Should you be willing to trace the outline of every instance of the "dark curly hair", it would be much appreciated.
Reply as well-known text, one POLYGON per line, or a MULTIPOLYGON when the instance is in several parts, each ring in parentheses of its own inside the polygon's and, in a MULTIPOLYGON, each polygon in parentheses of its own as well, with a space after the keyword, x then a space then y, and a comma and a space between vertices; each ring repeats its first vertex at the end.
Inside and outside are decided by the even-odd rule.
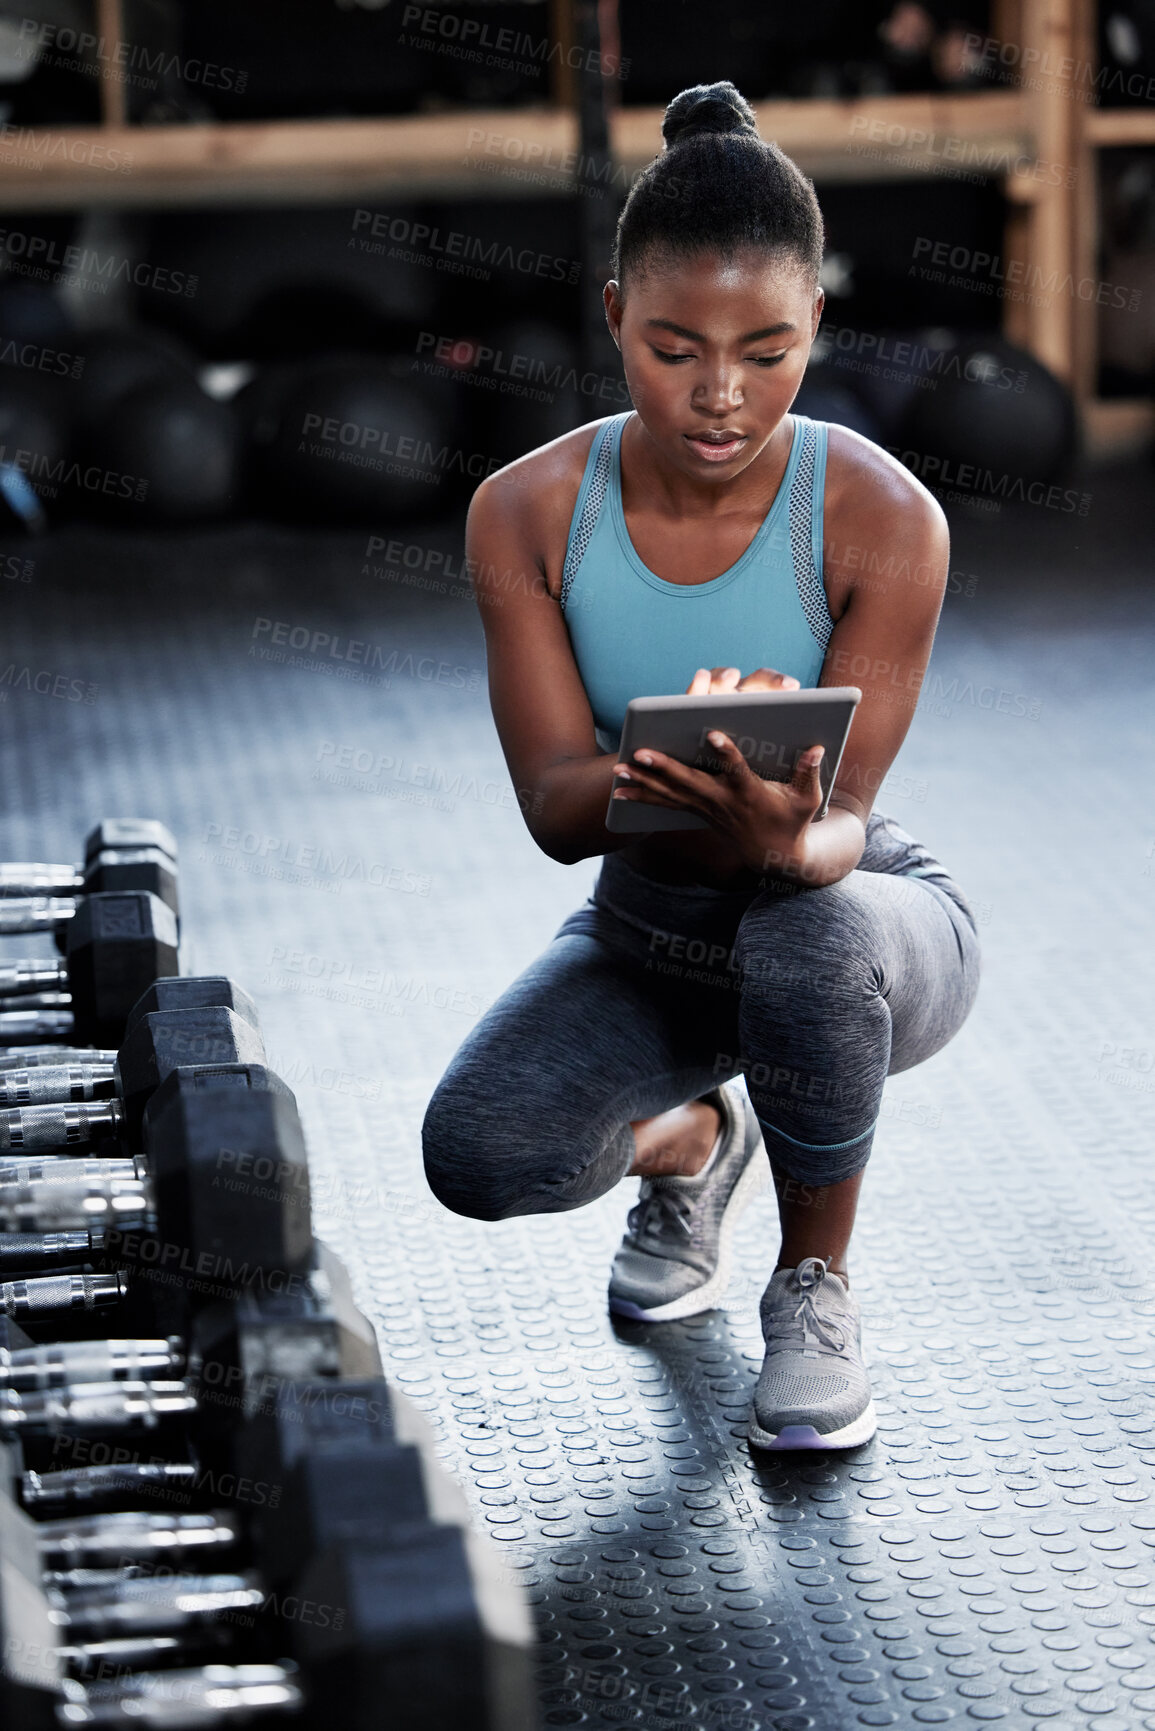
POLYGON ((817 286, 824 245, 823 223, 813 184, 777 146, 760 138, 753 109, 729 80, 683 89, 667 107, 662 128, 665 149, 637 176, 618 219, 611 261, 611 272, 625 290, 630 275, 642 275, 660 254, 691 257, 714 253, 729 256, 743 247, 793 257, 817 286))

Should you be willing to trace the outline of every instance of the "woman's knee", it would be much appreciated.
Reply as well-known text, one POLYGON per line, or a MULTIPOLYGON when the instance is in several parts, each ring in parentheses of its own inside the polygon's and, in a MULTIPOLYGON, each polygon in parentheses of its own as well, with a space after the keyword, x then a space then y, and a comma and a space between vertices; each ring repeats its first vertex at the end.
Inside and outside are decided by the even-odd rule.
POLYGON ((421 1132, 426 1178, 435 1197, 454 1213, 490 1222, 518 1215, 563 1211, 587 1204, 618 1182, 633 1157, 633 1137, 628 1122, 597 1124, 578 1120, 578 1113, 566 1113, 560 1102, 520 1098, 516 1089, 504 1084, 498 1093, 487 1092, 475 1073, 450 1071, 442 1080, 428 1105, 421 1132))
POLYGON ((422 1151, 426 1180, 436 1199, 455 1214, 493 1222, 517 1212, 509 1167, 513 1153, 508 1125, 494 1125, 492 1108, 467 1081, 458 1082, 446 1076, 441 1081, 427 1107, 422 1126, 422 1151))
POLYGON ((735 951, 744 990, 766 995, 781 987, 797 1002, 799 996, 813 995, 825 1002, 847 990, 874 992, 878 986, 877 951, 878 913, 852 876, 836 883, 791 894, 771 893, 759 896, 744 915, 736 936, 735 951))

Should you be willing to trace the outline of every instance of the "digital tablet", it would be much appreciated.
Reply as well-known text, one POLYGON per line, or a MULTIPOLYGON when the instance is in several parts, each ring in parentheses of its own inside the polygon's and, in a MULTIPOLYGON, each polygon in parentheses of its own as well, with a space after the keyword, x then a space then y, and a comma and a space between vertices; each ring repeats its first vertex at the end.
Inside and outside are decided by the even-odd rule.
MULTIPOLYGON (((721 771, 723 761, 707 740, 709 731, 721 731, 733 740, 752 769, 766 780, 790 781, 799 756, 812 745, 825 747, 819 770, 822 802, 812 822, 824 818, 861 690, 852 686, 781 691, 742 691, 719 694, 639 697, 628 702, 617 759, 628 763, 635 750, 651 748, 711 774, 721 771)), ((614 833, 710 828, 701 816, 631 799, 615 800, 611 792, 605 827, 614 833)), ((613 788, 629 785, 615 777, 613 788)))

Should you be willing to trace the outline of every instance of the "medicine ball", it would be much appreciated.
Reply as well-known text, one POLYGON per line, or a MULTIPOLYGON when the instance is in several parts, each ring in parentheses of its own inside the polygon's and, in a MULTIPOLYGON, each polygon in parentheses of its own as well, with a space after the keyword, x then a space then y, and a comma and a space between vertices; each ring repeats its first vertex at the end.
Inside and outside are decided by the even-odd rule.
POLYGON ((0 282, 0 362, 10 358, 7 352, 12 343, 19 348, 29 344, 77 353, 70 339, 72 322, 63 304, 51 289, 38 283, 26 282, 17 279, 0 282))
POLYGON ((821 365, 808 368, 793 405, 798 412, 813 419, 843 426, 876 443, 882 443, 881 430, 875 417, 857 395, 842 382, 831 367, 821 365))
POLYGON ((439 511, 459 497, 463 486, 485 474, 484 457, 466 448, 444 392, 431 391, 422 381, 398 378, 389 361, 372 356, 330 354, 297 364, 288 380, 271 381, 263 410, 250 403, 251 449, 269 501, 289 515, 308 515, 323 521, 367 521, 439 511))
POLYGON ((79 424, 84 431, 101 427, 116 399, 143 385, 166 381, 196 385, 196 357, 180 341, 150 329, 113 327, 91 330, 76 337, 73 344, 84 363, 77 390, 79 424))
POLYGON ((934 351, 927 375, 934 387, 918 390, 911 400, 901 428, 901 441, 925 463, 927 458, 941 460, 943 482, 1011 499, 1021 496, 1032 481, 1054 482, 1070 462, 1076 449, 1076 417, 1071 393, 1040 361, 1000 337, 986 334, 957 336, 934 351))
POLYGON ((567 331, 545 319, 507 321, 486 331, 483 337, 459 339, 451 352, 460 359, 460 382, 478 445, 503 465, 587 422, 631 407, 623 379, 583 372, 579 347, 567 331))
POLYGON ((100 426, 87 430, 80 442, 82 499, 93 513, 139 523, 179 523, 217 517, 237 503, 240 490, 241 443, 236 418, 230 405, 210 398, 192 379, 153 379, 120 394, 100 426))
POLYGON ((880 444, 886 445, 896 439, 921 388, 933 388, 931 382, 940 347, 954 345, 955 333, 941 330, 887 329, 871 331, 844 327, 820 329, 814 352, 822 362, 824 374, 858 398, 878 430, 880 444))

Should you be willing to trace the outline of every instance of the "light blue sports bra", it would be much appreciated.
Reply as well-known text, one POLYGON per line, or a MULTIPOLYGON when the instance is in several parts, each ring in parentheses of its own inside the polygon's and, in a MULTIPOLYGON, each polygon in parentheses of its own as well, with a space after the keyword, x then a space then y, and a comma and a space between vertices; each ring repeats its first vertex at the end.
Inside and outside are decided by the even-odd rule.
POLYGON ((617 750, 627 701, 636 696, 683 694, 697 668, 732 664, 746 673, 764 665, 795 677, 802 688, 816 688, 833 626, 822 579, 822 541, 827 425, 793 413, 794 433, 789 461, 776 497, 749 547, 729 569, 706 583, 674 584, 652 573, 637 554, 627 531, 621 495, 620 442, 632 410, 606 420, 593 438, 571 520, 560 598, 574 654, 593 714, 598 745, 604 752, 617 750))

